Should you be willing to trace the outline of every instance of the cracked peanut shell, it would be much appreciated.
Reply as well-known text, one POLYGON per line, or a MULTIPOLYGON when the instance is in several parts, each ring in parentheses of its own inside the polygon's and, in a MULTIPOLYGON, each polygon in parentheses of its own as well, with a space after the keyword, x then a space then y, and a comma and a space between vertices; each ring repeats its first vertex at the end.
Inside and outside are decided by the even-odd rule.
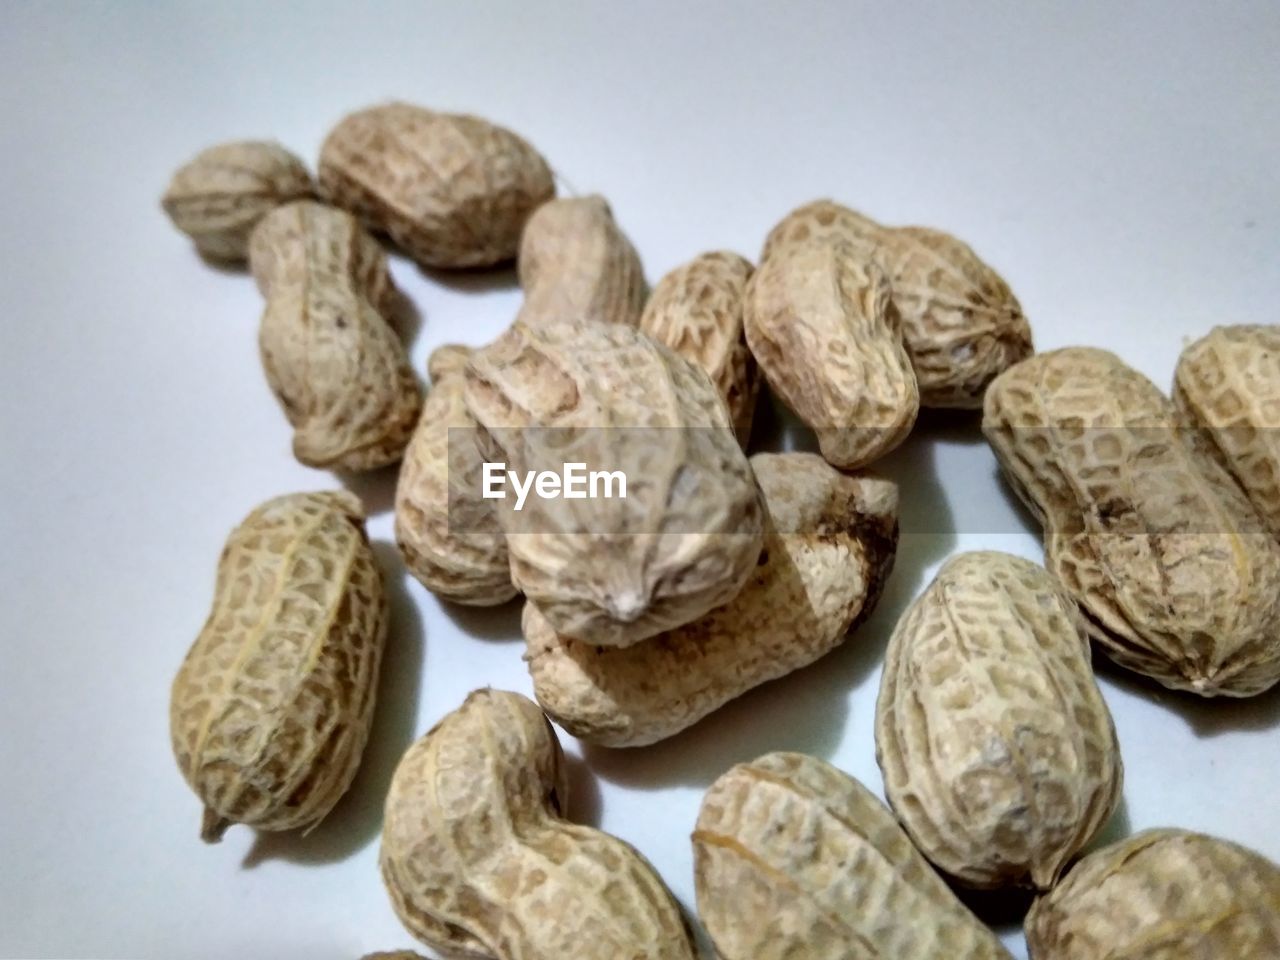
POLYGON ((447 955, 486 960, 534 958, 694 960, 695 954, 680 909, 652 867, 636 850, 612 835, 567 821, 568 779, 563 753, 550 723, 531 700, 514 693, 485 689, 476 691, 408 750, 398 765, 387 797, 380 858, 383 879, 398 917, 417 939, 447 955))
POLYGON ((747 344, 743 318, 743 307, 747 285, 754 269, 747 259, 728 251, 716 251, 703 254, 665 275, 652 292, 640 320, 640 330, 698 365, 710 376, 724 398, 738 439, 745 448, 749 439, 760 383, 759 368, 747 344))
POLYGON ((693 837, 697 910, 722 960, 1011 960, 999 942, 959 901, 919 853, 888 810, 857 780, 813 757, 792 753, 773 753, 732 768, 713 783, 702 802, 693 837))
POLYGON ((436 268, 467 268, 491 266, 516 257, 524 224, 535 209, 555 195, 551 171, 539 153, 517 134, 475 116, 438 112, 403 103, 390 103, 351 113, 330 132, 322 147, 318 171, 321 194, 330 202, 355 214, 372 230, 386 234, 421 266, 436 268))
POLYGON ((171 742, 181 773, 205 806, 202 839, 216 842, 231 823, 242 823, 267 832, 313 827, 325 817, 352 782, 368 736, 389 615, 382 578, 363 528, 363 511, 357 498, 346 491, 279 496, 258 507, 231 533, 220 557, 212 611, 173 682, 170 709, 171 742))
POLYGON ((897 541, 897 488, 890 480, 841 474, 813 453, 760 454, 750 458, 769 513, 759 562, 736 597, 694 621, 626 648, 602 648, 558 634, 532 604, 525 607, 523 622, 528 662, 536 698, 552 719, 579 740, 615 747, 647 745, 678 733, 744 692, 816 661, 843 642, 852 628, 872 613, 893 563, 897 541))
POLYGON ((1150 381, 1109 352, 1090 348, 1065 348, 1025 360, 997 378, 986 395, 983 430, 1007 478, 1045 528, 1046 566, 1080 604, 1091 636, 1112 661, 1167 686, 1207 696, 1252 696, 1280 681, 1280 549, 1236 484, 1196 438, 1182 429, 1175 408, 1150 381))
POLYGON ((250 243, 250 267, 266 300, 259 331, 260 351, 267 380, 294 430, 293 450, 297 459, 308 466, 356 471, 369 470, 398 461, 412 434, 422 406, 422 393, 399 336, 387 317, 396 294, 386 269, 384 251, 348 213, 310 200, 279 207, 261 221, 250 243))
POLYGON ((1280 957, 1280 868, 1256 852, 1221 839, 1180 830, 1162 829, 1147 831, 1092 853, 1078 862, 1059 885, 1036 902, 1026 918, 1025 931, 1031 960, 1250 960, 1280 957))
POLYGON ((601 646, 624 647, 694 619, 735 596, 757 563, 765 525, 760 493, 716 389, 703 371, 630 326, 581 319, 514 325, 496 341, 473 355, 466 373, 466 404, 481 429, 478 438, 483 458, 520 474, 562 471, 564 463, 583 463, 589 471, 620 472, 626 479, 626 497, 608 496, 598 485, 597 496, 576 499, 529 496, 519 511, 513 494, 496 501, 500 523, 507 534, 513 582, 559 631, 601 646))
POLYGON ((1068 862, 1100 832, 1118 803, 1124 777, 1112 718, 1093 677, 1087 629, 1073 599, 1041 566, 1007 554, 980 550, 948 559, 930 585, 903 615, 889 641, 876 712, 876 751, 889 803, 919 850, 940 869, 965 885, 985 889, 1025 883, 1042 890, 1052 886, 1068 862))

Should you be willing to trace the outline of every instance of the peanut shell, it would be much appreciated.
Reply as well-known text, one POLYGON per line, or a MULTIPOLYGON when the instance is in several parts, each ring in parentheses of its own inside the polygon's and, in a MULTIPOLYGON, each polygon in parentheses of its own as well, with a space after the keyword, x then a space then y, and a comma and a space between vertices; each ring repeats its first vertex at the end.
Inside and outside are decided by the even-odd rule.
POLYGON ((287 495, 270 500, 253 511, 230 535, 220 558, 212 612, 175 678, 171 695, 170 722, 173 751, 183 776, 205 806, 202 838, 213 843, 232 822, 270 831, 315 827, 329 812, 353 780, 368 736, 389 615, 382 578, 363 529, 363 510, 354 494, 334 492, 287 495))
POLYGON ((738 596, 694 621, 624 649, 605 648, 557 634, 537 608, 528 604, 523 615, 527 657, 537 699, 554 721, 580 740, 615 747, 644 745, 674 735, 748 690, 813 662, 843 642, 852 626, 870 616, 893 564, 897 540, 897 489, 889 480, 842 475, 813 453, 758 454, 750 460, 764 495, 769 517, 759 562, 738 596))

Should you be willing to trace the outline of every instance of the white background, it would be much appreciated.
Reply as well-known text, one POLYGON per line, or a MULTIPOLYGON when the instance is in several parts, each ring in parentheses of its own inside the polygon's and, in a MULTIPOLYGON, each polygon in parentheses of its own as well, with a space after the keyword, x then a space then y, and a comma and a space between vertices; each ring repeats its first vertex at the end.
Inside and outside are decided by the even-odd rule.
MULTIPOLYGON (((728 246, 754 257, 768 227, 795 204, 828 194, 887 221, 942 225, 970 241, 1016 288, 1042 348, 1084 343, 1110 347, 1166 387, 1182 343, 1221 322, 1277 322, 1280 291, 1280 8, 1271 0, 1237 4, 815 3, 512 3, 301 4, 264 10, 255 3, 6 5, 0 37, 0 818, 0 957, 355 958, 364 951, 412 944, 394 917, 375 870, 381 799, 399 752, 473 688, 487 684, 529 692, 514 606, 493 616, 442 608, 401 570, 390 539, 394 469, 358 481, 394 595, 394 624, 373 740, 354 790, 310 838, 233 828, 219 847, 198 842, 199 807, 172 763, 166 730, 169 681, 208 611, 216 559, 227 531, 265 497, 340 482, 291 460, 287 425, 265 385, 255 347, 260 300, 246 275, 206 267, 157 207, 170 172, 203 145, 228 138, 276 137, 313 162, 325 131, 347 111, 392 97, 481 114, 519 130, 545 153, 569 190, 605 193, 655 279, 699 251, 728 246)), ((873 706, 886 631, 944 556, 989 545, 1039 558, 1038 534, 1011 502, 972 420, 929 418, 883 468, 903 482, 904 539, 894 580, 875 620, 820 665, 744 697, 685 735, 645 751, 569 751, 576 755, 573 816, 625 837, 651 858, 683 903, 692 906, 690 831, 702 791, 727 766, 777 747, 812 752, 880 788, 872 744, 873 706)), ((1127 768, 1125 804, 1112 833, 1166 824, 1212 831, 1280 857, 1280 696, 1245 702, 1191 702, 1104 673, 1127 768)), ((510 274, 431 278, 399 258, 392 272, 422 313, 411 347, 416 367, 444 341, 485 342, 508 324, 519 301, 510 274)))

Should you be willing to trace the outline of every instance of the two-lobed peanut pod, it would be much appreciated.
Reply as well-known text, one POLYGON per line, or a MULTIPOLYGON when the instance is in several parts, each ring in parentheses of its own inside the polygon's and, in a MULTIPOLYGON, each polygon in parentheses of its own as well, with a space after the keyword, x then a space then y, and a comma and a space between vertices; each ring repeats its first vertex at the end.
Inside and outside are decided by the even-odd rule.
POLYGON ((398 765, 387 797, 380 862, 384 881, 399 918, 416 938, 447 955, 490 960, 569 958, 576 960, 694 960, 695 952, 678 906, 648 862, 633 848, 611 835, 566 821, 568 780, 563 754, 552 728, 536 705, 518 694, 485 689, 477 691, 408 750, 398 765))
POLYGON ((321 193, 326 200, 357 215, 372 230, 386 234, 420 265, 439 268, 464 268, 488 266, 515 258, 525 223, 536 208, 554 196, 555 188, 549 166, 533 147, 511 131, 474 116, 438 112, 403 103, 390 103, 358 111, 344 118, 330 133, 322 146, 318 173, 321 193))
POLYGON ((986 396, 983 429, 1009 481, 1045 527, 1046 565, 1080 605, 1091 636, 1115 662, 1173 688, 1208 696, 1251 696, 1280 681, 1280 546, 1266 531, 1255 510, 1225 470, 1182 426, 1174 406, 1151 382, 1109 352, 1088 348, 1069 348, 1038 355, 1011 368, 994 381, 986 396))
POLYGON ((961 904, 915 848, 889 811, 858 781, 822 761, 801 754, 775 753, 733 767, 713 784, 703 800, 693 837, 697 910, 722 960, 1011 960, 996 938, 961 904))
POLYGON ((704 371, 631 327, 580 319, 516 324, 493 343, 473 355, 466 372, 466 406, 481 428, 478 438, 483 458, 521 476, 561 472, 569 462, 609 476, 592 497, 529 496, 522 503, 513 494, 494 501, 508 541, 513 582, 558 630, 601 646, 625 646, 696 618, 734 597, 755 566, 763 538, 764 510, 751 469, 734 436, 724 403, 704 371))
POLYGON ((768 510, 764 547, 753 571, 737 597, 684 625, 625 648, 606 648, 558 634, 536 607, 526 606, 523 625, 535 695, 548 714, 570 733, 584 741, 617 747, 645 745, 675 734, 752 688, 812 663, 842 643, 853 625, 871 615, 893 563, 897 541, 897 489, 890 480, 841 474, 812 453, 760 454, 750 458, 768 510))
POLYGON ((409 571, 430 590, 447 600, 468 605, 486 606, 504 603, 518 594, 511 580, 508 549, 492 502, 479 496, 483 463, 475 443, 476 424, 464 404, 464 370, 473 349, 446 344, 433 352, 427 364, 432 383, 417 427, 403 457, 395 494, 395 539, 409 571))
POLYGON ((889 803, 921 852, 942 870, 970 887, 988 888, 1027 883, 1041 890, 1051 887, 1065 866, 1104 826, 1119 800, 1123 776, 1118 744, 1110 714, 1093 677, 1087 631, 1076 604, 1042 567, 1012 555, 986 551, 961 554, 946 562, 928 588, 903 615, 888 644, 876 714, 876 751, 889 803))
POLYGON ((349 213, 308 200, 278 207, 260 222, 250 241, 250 266, 266 302, 259 332, 260 351, 267 378, 294 430, 293 451, 298 460, 306 465, 357 471, 377 468, 398 461, 422 410, 422 393, 398 334, 387 318, 396 294, 386 268, 385 252, 349 213))
POLYGON ((1149 830, 1092 853, 1080 860, 1058 886, 1035 902, 1025 921, 1025 932, 1031 960, 1258 960, 1280 957, 1280 867, 1255 852, 1225 840, 1180 830, 1149 830))
POLYGON ((639 322, 642 332, 700 366, 712 379, 725 401, 739 441, 745 447, 749 440, 760 380, 759 368, 747 344, 743 317, 746 288, 753 271, 751 263, 733 252, 716 251, 703 254, 665 275, 651 293, 639 322))
POLYGON ((212 612, 176 676, 171 692, 170 723, 173 749, 181 772, 205 807, 202 838, 215 842, 231 822, 270 831, 313 827, 326 816, 351 783, 368 737, 388 616, 382 578, 364 531, 362 507, 354 494, 335 492, 282 495, 259 506, 232 532, 221 555, 212 612))

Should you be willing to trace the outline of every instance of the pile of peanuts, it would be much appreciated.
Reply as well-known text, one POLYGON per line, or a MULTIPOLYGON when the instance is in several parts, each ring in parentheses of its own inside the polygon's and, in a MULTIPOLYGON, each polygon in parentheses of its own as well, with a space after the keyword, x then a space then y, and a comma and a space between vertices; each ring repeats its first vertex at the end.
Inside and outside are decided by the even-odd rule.
MULTIPOLYGON (((207 259, 247 263, 264 299, 260 357, 303 464, 351 473, 401 463, 395 502, 395 535, 406 569, 444 601, 487 607, 523 596, 523 629, 536 703, 516 693, 477 689, 402 756, 387 795, 379 864, 392 906, 412 936, 444 955, 505 960, 691 960, 697 953, 689 923, 651 864, 622 840, 567 820, 567 770, 553 723, 584 742, 623 749, 671 738, 746 691, 824 657, 872 612, 892 571, 898 538, 897 487, 865 469, 909 437, 921 407, 981 410, 982 429, 1008 481, 1044 528, 1045 565, 990 551, 954 555, 899 620, 887 646, 874 734, 888 805, 850 776, 809 755, 775 752, 728 770, 708 789, 692 832, 698 918, 722 960, 1003 958, 1009 954, 952 889, 1026 889, 1035 896, 1024 929, 1033 960, 1280 958, 1280 867, 1235 843, 1174 829, 1151 830, 1089 852, 1122 796, 1123 767, 1111 714, 1094 678, 1091 651, 1166 687, 1205 697, 1253 697, 1280 681, 1280 326, 1221 326, 1183 351, 1170 397, 1111 352, 1080 347, 1035 354, 1030 326, 1008 284, 965 243, 937 229, 886 226, 827 199, 794 209, 767 235, 758 266, 732 251, 705 252, 648 287, 638 254, 601 196, 557 198, 551 167, 524 138, 481 119, 392 102, 346 116, 325 139, 315 180, 297 157, 273 142, 237 142, 205 149, 175 174, 162 206, 207 259), (524 302, 508 330, 485 347, 443 346, 430 356, 426 392, 392 322, 398 301, 383 242, 434 271, 516 263, 524 302), (478 493, 486 461, 528 471, 558 454, 556 438, 573 437, 574 457, 632 477, 626 501, 551 499, 519 509, 478 493), (747 452, 761 381, 815 434, 821 454, 747 452), (626 440, 628 430, 654 428, 662 443, 626 440)), ((349 787, 369 737, 389 602, 356 495, 333 490, 280 496, 256 507, 231 534, 220 558, 212 610, 172 685, 171 740, 181 772, 204 806, 202 837, 214 842, 234 823, 265 831, 314 828, 349 787)))

